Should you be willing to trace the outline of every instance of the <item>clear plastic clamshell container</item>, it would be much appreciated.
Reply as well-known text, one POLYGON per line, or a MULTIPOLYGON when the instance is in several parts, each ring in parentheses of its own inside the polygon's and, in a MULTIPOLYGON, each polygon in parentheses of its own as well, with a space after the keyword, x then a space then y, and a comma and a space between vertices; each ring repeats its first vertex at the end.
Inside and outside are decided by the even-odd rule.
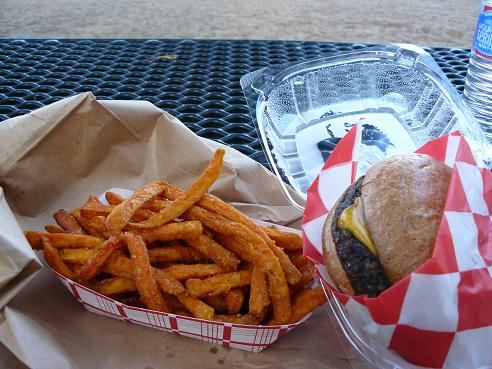
POLYGON ((296 207, 302 209, 303 205, 293 200, 281 178, 285 179, 303 197, 336 144, 353 125, 363 118, 363 150, 366 161, 359 163, 358 174, 362 174, 375 162, 398 153, 411 152, 430 139, 446 134, 457 129, 461 130, 472 145, 478 160, 484 166, 490 166, 492 150, 478 125, 464 104, 460 96, 430 55, 421 48, 413 45, 388 45, 318 58, 298 63, 264 68, 243 76, 241 84, 272 170, 276 173, 284 193, 296 207))
MULTIPOLYGON (((398 153, 412 152, 429 140, 459 129, 472 147, 479 166, 492 167, 492 150, 479 126, 464 104, 460 96, 430 55, 421 48, 413 45, 388 45, 318 58, 302 62, 264 68, 245 75, 240 81, 260 138, 271 168, 276 174, 283 192, 293 205, 303 210, 303 203, 297 203, 290 194, 285 182, 289 183, 301 197, 306 197, 306 192, 335 146, 354 124, 362 120, 363 125, 361 150, 357 176, 364 174, 369 167, 380 160, 398 153)), ((353 347, 369 361, 380 368, 417 368, 369 338, 355 322, 349 321, 345 311, 330 290, 326 291, 331 309, 340 329, 353 347)))

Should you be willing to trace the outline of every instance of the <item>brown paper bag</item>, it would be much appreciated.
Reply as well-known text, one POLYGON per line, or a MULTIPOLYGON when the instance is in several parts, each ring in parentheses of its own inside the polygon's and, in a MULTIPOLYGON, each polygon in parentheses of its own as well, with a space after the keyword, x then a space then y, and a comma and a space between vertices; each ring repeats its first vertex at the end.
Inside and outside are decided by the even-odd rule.
MULTIPOLYGON (((144 101, 96 101, 92 94, 86 93, 68 98, 28 114, 0 123, 0 185, 16 219, 23 229, 41 229, 44 224, 53 223, 51 215, 60 208, 71 209, 83 202, 89 194, 98 195, 113 187, 132 189, 155 179, 163 179, 186 189, 205 166, 219 144, 196 136, 177 119, 144 101)), ((301 337, 300 347, 305 349, 301 357, 272 349, 271 353, 258 359, 250 354, 220 348, 221 358, 206 344, 86 313, 49 271, 44 271, 4 309, 0 325, 0 341, 24 363, 32 368, 148 367, 161 366, 164 358, 168 360, 167 367, 186 368, 197 362, 211 368, 228 362, 230 367, 248 360, 252 367, 271 364, 275 367, 295 367, 294 362, 315 363, 321 367, 348 367, 347 358, 325 311, 315 313, 319 323, 314 326, 314 334, 323 334, 324 345, 330 345, 317 354, 318 339, 301 337), (292 361, 284 362, 287 356, 292 361)), ((299 223, 302 213, 291 206, 278 189, 275 177, 259 164, 228 147, 221 176, 210 191, 254 218, 286 225, 299 223)), ((39 263, 22 236, 10 211, 2 204, 0 215, 6 214, 11 223, 0 223, 0 241, 14 231, 18 234, 10 239, 12 247, 0 249, 1 257, 7 259, 13 254, 25 257, 17 276, 39 268, 39 263)), ((1 285, 0 303, 4 304, 30 279, 26 277, 18 281, 14 278, 16 289, 8 290, 8 285, 1 285)), ((296 339, 284 340, 296 352, 296 339)), ((302 201, 293 190, 291 195, 298 201, 302 201)), ((308 333, 298 328, 301 336, 308 333)), ((0 279, 5 277, 0 268, 0 279)))
POLYGON ((4 307, 41 269, 41 264, 25 238, 5 199, 3 190, 0 186, 0 308, 4 307))

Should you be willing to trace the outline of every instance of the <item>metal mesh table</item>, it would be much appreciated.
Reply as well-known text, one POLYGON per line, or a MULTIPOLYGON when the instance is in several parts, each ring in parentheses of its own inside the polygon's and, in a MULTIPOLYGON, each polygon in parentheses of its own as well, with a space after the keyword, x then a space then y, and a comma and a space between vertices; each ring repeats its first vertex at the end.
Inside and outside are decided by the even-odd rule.
MULTIPOLYGON (((341 52, 368 47, 373 45, 290 41, 220 41, 198 40, 1 40, 0 45, 0 121, 22 114, 80 92, 92 91, 98 99, 146 99, 177 117, 198 135, 219 141, 235 148, 266 166, 266 160, 251 120, 239 82, 242 75, 265 66, 319 57, 325 54, 341 52)), ((470 50, 465 49, 426 48, 459 91, 463 90, 470 50)))

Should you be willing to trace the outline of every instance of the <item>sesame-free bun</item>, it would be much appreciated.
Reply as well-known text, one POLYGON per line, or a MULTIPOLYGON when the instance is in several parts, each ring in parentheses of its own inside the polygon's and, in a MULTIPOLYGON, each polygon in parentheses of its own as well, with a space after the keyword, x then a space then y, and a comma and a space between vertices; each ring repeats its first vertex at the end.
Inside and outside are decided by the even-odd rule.
POLYGON ((411 153, 392 157, 378 163, 369 169, 363 181, 361 198, 363 203, 366 226, 378 251, 379 259, 391 283, 395 283, 416 269, 431 256, 442 216, 451 175, 451 169, 428 155, 411 153))
MULTIPOLYGON (((376 164, 368 170, 362 182, 361 193, 365 223, 378 254, 378 259, 390 282, 394 284, 416 269, 431 257, 442 216, 451 175, 451 169, 428 155, 412 153, 390 157, 376 164)), ((326 266, 332 279, 344 293, 352 294, 349 280, 338 258, 331 234, 331 227, 335 206, 325 222, 323 233, 323 252, 326 266)))

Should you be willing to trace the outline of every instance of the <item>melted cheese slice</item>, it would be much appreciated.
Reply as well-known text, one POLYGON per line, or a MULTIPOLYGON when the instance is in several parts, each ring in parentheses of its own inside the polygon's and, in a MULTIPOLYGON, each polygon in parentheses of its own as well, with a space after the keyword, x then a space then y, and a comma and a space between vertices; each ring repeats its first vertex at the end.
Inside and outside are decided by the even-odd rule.
POLYGON ((363 206, 360 196, 355 200, 354 204, 348 207, 341 213, 337 223, 339 228, 344 229, 348 231, 362 244, 374 255, 377 256, 377 251, 372 241, 364 221, 363 206))

